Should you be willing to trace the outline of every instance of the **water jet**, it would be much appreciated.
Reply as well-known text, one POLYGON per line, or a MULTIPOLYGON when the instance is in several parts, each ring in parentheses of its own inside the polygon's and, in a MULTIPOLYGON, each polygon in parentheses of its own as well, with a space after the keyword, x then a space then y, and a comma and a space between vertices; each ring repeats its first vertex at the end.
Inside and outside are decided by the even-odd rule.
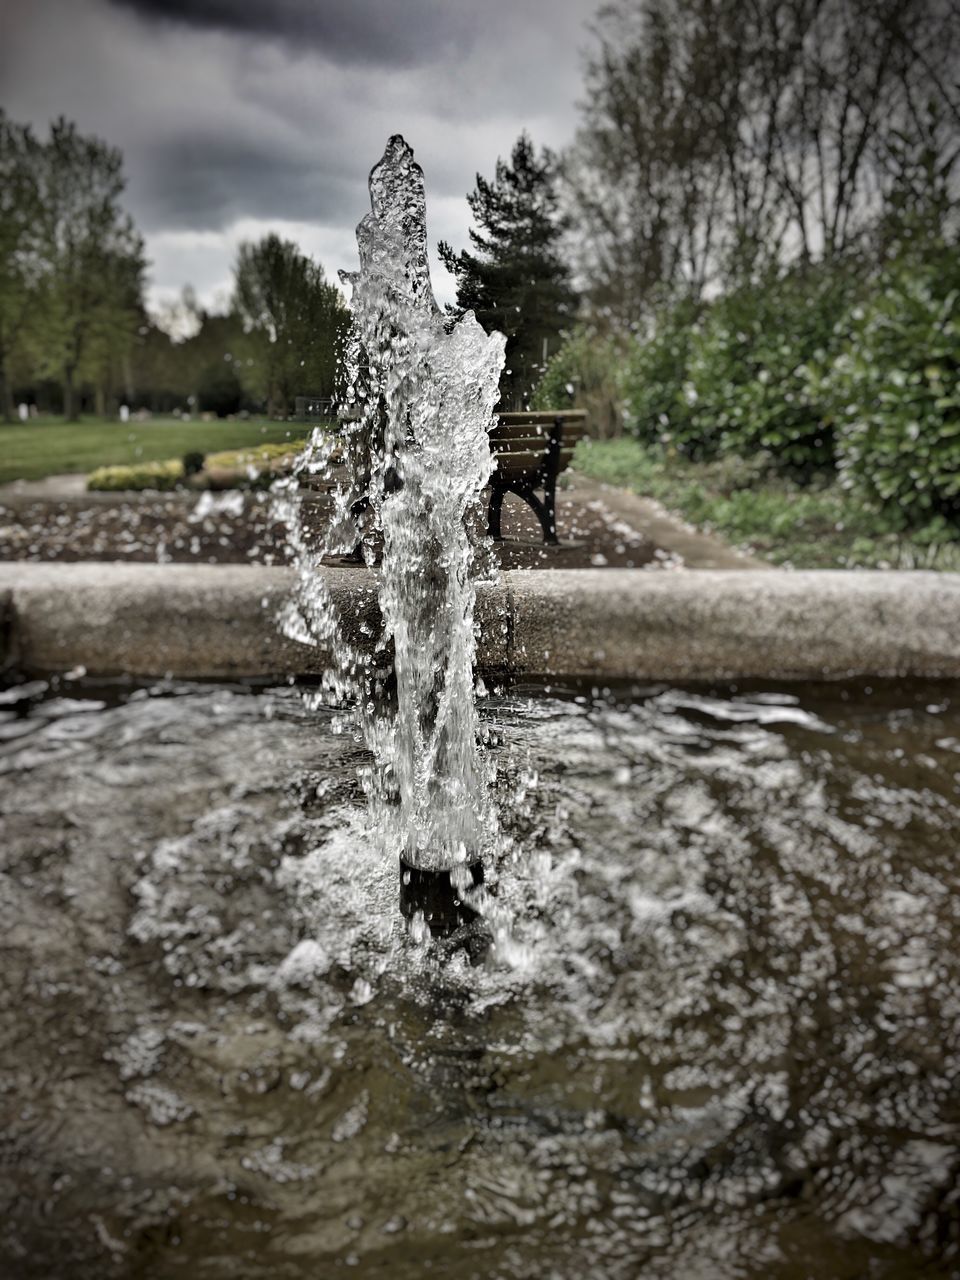
MULTIPOLYGON (((282 620, 289 637, 328 646, 335 660, 326 683, 340 701, 348 699, 377 766, 367 789, 372 822, 382 847, 402 860, 402 909, 422 899, 434 933, 455 926, 470 910, 452 896, 450 871, 465 862, 476 867, 496 840, 496 818, 479 753, 474 689, 477 546, 468 526, 491 472, 489 433, 503 359, 504 337, 485 334, 471 313, 453 322, 441 312, 432 292, 428 262, 424 178, 408 144, 395 134, 369 176, 370 210, 356 229, 361 269, 341 276, 352 288, 352 327, 345 354, 345 389, 333 516, 324 546, 311 551, 297 528, 297 510, 289 500, 284 515, 291 527, 300 590, 282 620), (346 639, 342 620, 320 570, 331 557, 352 557, 375 540, 382 550, 376 589, 382 626, 373 653, 362 653, 346 639), (390 697, 385 697, 382 666, 391 663, 390 697)), ((300 476, 330 473, 331 442, 316 434, 299 467, 300 476)))

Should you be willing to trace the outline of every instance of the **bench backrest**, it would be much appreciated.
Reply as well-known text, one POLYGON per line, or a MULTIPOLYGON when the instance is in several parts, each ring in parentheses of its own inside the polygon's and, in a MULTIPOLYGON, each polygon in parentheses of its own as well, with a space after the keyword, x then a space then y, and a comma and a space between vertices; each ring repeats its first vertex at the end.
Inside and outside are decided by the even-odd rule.
POLYGON ((520 478, 537 472, 546 462, 554 432, 559 430, 558 474, 570 464, 577 442, 587 434, 587 413, 583 410, 531 411, 499 414, 489 434, 491 449, 497 463, 497 472, 505 478, 520 478))
POLYGON ((335 416, 335 402, 331 397, 311 396, 296 396, 294 402, 294 416, 299 421, 331 421, 335 416))

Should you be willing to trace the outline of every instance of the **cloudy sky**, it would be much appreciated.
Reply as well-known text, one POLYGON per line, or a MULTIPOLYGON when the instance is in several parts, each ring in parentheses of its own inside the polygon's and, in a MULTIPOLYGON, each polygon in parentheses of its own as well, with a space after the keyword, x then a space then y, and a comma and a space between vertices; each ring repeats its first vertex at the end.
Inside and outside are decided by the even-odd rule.
MULTIPOLYGON (((366 175, 392 132, 404 133, 426 172, 430 238, 464 246, 470 218, 465 199, 478 171, 491 176, 498 155, 506 157, 523 127, 537 143, 561 148, 576 129, 582 61, 598 0, 0 0, 0 103, 11 117, 43 129, 60 113, 124 150, 128 205, 148 243, 151 302, 173 298, 190 282, 207 305, 225 303, 236 244, 271 229, 298 242, 335 279, 337 268, 355 266, 354 227, 367 208, 366 175)), ((453 297, 449 276, 435 263, 435 290, 442 301, 453 297)))

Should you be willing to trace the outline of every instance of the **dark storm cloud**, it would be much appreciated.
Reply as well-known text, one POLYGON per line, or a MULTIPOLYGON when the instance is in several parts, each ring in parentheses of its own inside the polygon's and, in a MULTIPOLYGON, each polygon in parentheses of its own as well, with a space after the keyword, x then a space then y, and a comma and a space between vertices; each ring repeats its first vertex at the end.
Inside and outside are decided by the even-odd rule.
POLYGON ((296 221, 336 222, 354 216, 357 203, 357 175, 338 174, 329 163, 321 167, 300 147, 280 148, 271 144, 201 134, 150 145, 136 163, 136 202, 141 211, 140 220, 145 229, 217 229, 243 217, 268 219, 279 216, 296 221))
MULTIPOLYGON (((187 280, 211 297, 229 286, 231 264, 238 242, 274 230, 295 238, 332 272, 355 261, 354 228, 367 207, 366 178, 390 134, 403 132, 427 173, 429 238, 465 245, 470 217, 465 197, 478 172, 488 175, 526 127, 536 142, 560 148, 572 135, 580 89, 580 52, 597 0, 232 0, 0 0, 0 95, 11 118, 30 122, 41 134, 58 113, 122 150, 128 183, 125 202, 147 238, 155 297, 172 295, 187 280)), ((446 301, 452 285, 441 270, 438 288, 446 301)))
POLYGON ((202 29, 245 34, 281 41, 294 48, 308 47, 339 64, 400 67, 420 66, 469 43, 484 22, 484 5, 473 0, 111 0, 116 5, 133 11, 143 18, 202 29))

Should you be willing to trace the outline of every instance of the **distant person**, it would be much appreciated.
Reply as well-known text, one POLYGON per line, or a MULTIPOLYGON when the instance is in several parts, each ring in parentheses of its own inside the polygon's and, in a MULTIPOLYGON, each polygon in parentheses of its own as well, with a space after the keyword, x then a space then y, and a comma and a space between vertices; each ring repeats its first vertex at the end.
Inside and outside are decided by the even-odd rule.
POLYGON ((29 417, 29 406, 25 403, 20 403, 18 406, 18 414, 20 422, 26 422, 29 417))
POLYGON ((129 422, 130 414, 129 408, 126 404, 122 404, 119 409, 120 422, 125 424, 129 422))

